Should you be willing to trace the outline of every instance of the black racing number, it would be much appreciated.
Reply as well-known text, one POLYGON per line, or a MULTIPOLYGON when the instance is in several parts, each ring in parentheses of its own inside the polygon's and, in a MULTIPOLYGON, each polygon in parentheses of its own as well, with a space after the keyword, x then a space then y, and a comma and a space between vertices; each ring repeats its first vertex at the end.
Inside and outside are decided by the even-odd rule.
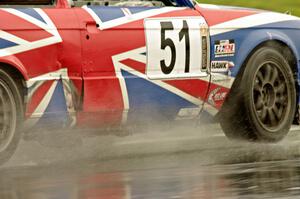
POLYGON ((190 62, 190 45, 189 32, 189 28, 187 23, 185 19, 183 22, 183 27, 179 33, 179 38, 180 42, 184 37, 185 39, 185 73, 188 73, 189 72, 190 62))
MULTIPOLYGON (((164 74, 170 74, 174 68, 176 61, 176 48, 174 43, 171 38, 166 38, 165 33, 167 31, 175 30, 174 29, 172 22, 160 22, 161 26, 161 49, 164 50, 168 47, 170 48, 171 52, 171 60, 169 64, 170 65, 166 65, 166 61, 164 60, 160 60, 161 69, 164 74)), ((179 35, 179 41, 182 41, 184 37, 185 39, 185 66, 185 73, 189 73, 190 63, 190 45, 189 28, 186 20, 184 20, 183 23, 183 28, 180 30, 179 35)))
POLYGON ((171 51, 171 60, 169 65, 166 65, 166 64, 165 60, 161 60, 160 63, 162 71, 165 74, 170 74, 172 71, 175 65, 176 59, 176 50, 174 42, 169 38, 165 38, 165 32, 167 31, 174 30, 174 28, 172 22, 160 22, 161 26, 161 49, 164 50, 169 46, 171 51))

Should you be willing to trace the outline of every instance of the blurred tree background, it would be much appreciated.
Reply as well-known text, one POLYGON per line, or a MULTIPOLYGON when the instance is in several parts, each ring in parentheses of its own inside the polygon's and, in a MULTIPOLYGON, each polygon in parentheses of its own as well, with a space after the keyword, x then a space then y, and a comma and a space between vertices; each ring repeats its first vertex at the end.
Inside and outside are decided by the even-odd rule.
POLYGON ((198 0, 198 2, 203 3, 221 5, 227 5, 236 6, 249 7, 261 9, 283 12, 289 11, 294 15, 300 16, 300 0, 198 0))

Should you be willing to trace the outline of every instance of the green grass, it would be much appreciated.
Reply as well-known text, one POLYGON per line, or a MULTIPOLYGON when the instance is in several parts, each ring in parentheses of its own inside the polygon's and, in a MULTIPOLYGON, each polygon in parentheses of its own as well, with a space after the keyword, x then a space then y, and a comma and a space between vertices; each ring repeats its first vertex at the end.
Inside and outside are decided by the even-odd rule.
POLYGON ((276 11, 280 12, 284 12, 289 11, 294 15, 300 16, 300 1, 298 0, 198 0, 198 2, 203 3, 213 4, 220 5, 229 5, 236 6, 249 7, 262 9, 276 11))

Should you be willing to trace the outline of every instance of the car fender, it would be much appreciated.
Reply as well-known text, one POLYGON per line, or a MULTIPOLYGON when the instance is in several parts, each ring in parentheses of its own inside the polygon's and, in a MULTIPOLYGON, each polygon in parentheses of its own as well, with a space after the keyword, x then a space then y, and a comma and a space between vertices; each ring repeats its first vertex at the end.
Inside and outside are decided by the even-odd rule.
MULTIPOLYGON (((299 50, 298 50, 296 45, 292 38, 287 34, 281 31, 280 31, 272 29, 270 30, 257 30, 252 32, 241 44, 241 46, 245 46, 248 45, 248 51, 244 51, 242 50, 238 51, 236 55, 238 59, 237 60, 236 64, 237 66, 235 70, 235 76, 237 75, 240 70, 241 67, 247 60, 256 49, 264 43, 268 41, 278 41, 288 46, 294 55, 297 61, 297 71, 298 71, 300 70, 299 61, 299 50)), ((297 83, 299 89, 300 87, 300 77, 299 72, 298 72, 297 77, 297 83)), ((298 95, 297 100, 300 103, 300 99, 298 95)), ((299 94, 299 90, 298 88, 298 92, 299 94)))
MULTIPOLYGON (((210 29, 211 37, 211 60, 214 62, 221 62, 225 61, 232 62, 233 66, 228 73, 228 77, 234 81, 235 77, 240 73, 242 66, 246 64, 247 60, 260 46, 269 41, 278 41, 281 43, 283 43, 289 47, 297 60, 297 68, 299 72, 299 58, 300 46, 295 45, 300 41, 297 37, 298 29, 290 29, 266 28, 261 28, 239 29, 227 32, 219 29, 210 29), (235 45, 235 51, 232 55, 228 56, 224 56, 218 57, 215 51, 215 42, 223 41, 232 40, 235 45), (215 34, 216 32, 220 32, 223 31, 221 34, 215 34)), ((298 72, 298 86, 300 89, 300 77, 298 72)), ((224 76, 224 81, 226 81, 226 76, 224 76)), ((232 85, 227 85, 229 89, 232 85)), ((300 100, 298 97, 298 102, 300 100)))
MULTIPOLYGON (((259 46, 268 41, 278 41, 283 43, 287 45, 291 50, 298 61, 299 59, 299 54, 297 49, 294 43, 290 37, 286 34, 277 30, 271 30, 262 29, 260 30, 255 30, 248 34, 246 38, 242 40, 240 44, 238 44, 239 48, 242 48, 242 50, 238 50, 235 55, 235 59, 233 60, 235 64, 235 66, 232 71, 231 75, 235 77, 238 73, 239 72, 241 67, 251 55, 259 46)), ((297 69, 299 70, 299 64, 297 60, 297 69)))
POLYGON ((0 63, 7 65, 16 69, 20 72, 25 80, 29 80, 28 73, 25 66, 22 63, 16 56, 12 55, 11 56, 1 57, 0 58, 0 63))

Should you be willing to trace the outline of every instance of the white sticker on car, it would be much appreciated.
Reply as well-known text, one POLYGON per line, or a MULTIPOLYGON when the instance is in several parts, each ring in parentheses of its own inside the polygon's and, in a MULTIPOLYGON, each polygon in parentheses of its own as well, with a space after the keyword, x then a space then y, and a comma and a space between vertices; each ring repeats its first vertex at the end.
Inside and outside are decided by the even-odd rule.
POLYGON ((203 63, 207 64, 207 52, 202 53, 203 49, 207 50, 207 46, 202 46, 203 44, 207 44, 207 35, 202 34, 208 31, 203 31, 203 29, 207 28, 205 20, 201 17, 182 17, 178 18, 157 18, 145 19, 144 23, 145 25, 147 49, 147 66, 146 73, 149 79, 155 79, 183 78, 196 77, 202 77, 207 75, 206 71, 203 71, 203 63))

